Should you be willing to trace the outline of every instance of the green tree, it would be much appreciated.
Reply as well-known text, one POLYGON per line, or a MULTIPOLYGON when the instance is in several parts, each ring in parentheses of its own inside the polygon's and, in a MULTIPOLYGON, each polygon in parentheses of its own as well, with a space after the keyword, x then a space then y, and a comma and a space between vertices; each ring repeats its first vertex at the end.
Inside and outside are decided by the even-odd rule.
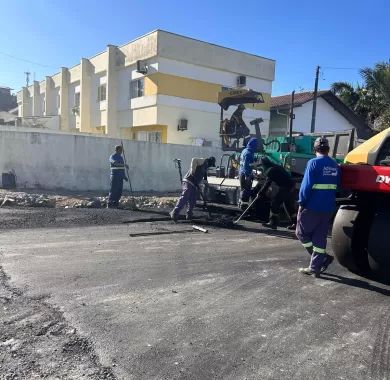
POLYGON ((360 70, 360 74, 363 80, 363 85, 354 86, 346 82, 336 82, 332 84, 331 91, 338 95, 343 102, 366 121, 369 126, 377 131, 390 127, 390 61, 388 62, 382 62, 378 63, 372 68, 367 67, 360 70))

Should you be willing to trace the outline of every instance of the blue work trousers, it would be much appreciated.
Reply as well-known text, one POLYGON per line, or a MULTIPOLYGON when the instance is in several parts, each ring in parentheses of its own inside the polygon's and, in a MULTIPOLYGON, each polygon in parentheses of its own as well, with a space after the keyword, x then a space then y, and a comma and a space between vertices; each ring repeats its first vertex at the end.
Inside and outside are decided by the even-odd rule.
POLYGON ((298 212, 297 220, 296 235, 302 244, 311 256, 310 268, 315 272, 319 272, 328 259, 326 252, 327 238, 330 223, 333 213, 316 212, 308 209, 300 208, 298 212))
POLYGON ((110 180, 110 190, 108 198, 108 205, 111 206, 118 206, 120 198, 121 198, 123 189, 123 177, 118 175, 111 175, 110 180))
POLYGON ((187 206, 187 215, 191 217, 193 213, 193 209, 196 203, 197 197, 197 189, 192 185, 185 181, 183 181, 182 186, 182 193, 179 199, 178 200, 173 212, 176 215, 178 215, 182 209, 186 206, 187 206))

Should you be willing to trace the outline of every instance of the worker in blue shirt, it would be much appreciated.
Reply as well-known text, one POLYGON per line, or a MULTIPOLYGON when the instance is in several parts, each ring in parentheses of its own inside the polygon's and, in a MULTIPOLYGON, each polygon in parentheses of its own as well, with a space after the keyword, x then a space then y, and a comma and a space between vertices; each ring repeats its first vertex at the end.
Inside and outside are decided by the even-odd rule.
POLYGON ((254 155, 256 151, 258 142, 257 138, 251 138, 248 142, 245 149, 241 152, 240 159, 240 163, 239 174, 241 194, 240 195, 240 208, 244 210, 248 207, 249 201, 251 194, 252 185, 253 181, 253 176, 252 172, 255 165, 255 157, 254 155))
POLYGON ((125 170, 129 166, 125 165, 123 157, 122 158, 123 149, 122 145, 116 145, 115 148, 115 153, 111 155, 109 159, 110 167, 110 190, 107 204, 107 208, 117 208, 122 194, 123 188, 123 180, 128 181, 125 170))
POLYGON ((297 219, 296 235, 311 256, 310 266, 306 268, 300 268, 299 272, 317 277, 326 270, 334 258, 326 253, 327 237, 331 219, 336 207, 336 191, 339 184, 340 177, 338 163, 328 155, 330 147, 327 139, 321 136, 315 140, 314 147, 316 158, 311 159, 307 164, 299 194, 299 209, 297 219))

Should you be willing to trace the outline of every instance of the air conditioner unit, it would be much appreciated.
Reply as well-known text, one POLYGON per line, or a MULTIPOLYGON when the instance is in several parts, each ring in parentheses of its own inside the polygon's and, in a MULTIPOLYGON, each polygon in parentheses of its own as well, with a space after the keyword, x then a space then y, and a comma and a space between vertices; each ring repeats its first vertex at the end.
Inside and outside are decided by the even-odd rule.
POLYGON ((137 72, 145 75, 146 74, 147 74, 148 69, 146 64, 145 61, 139 60, 138 59, 136 63, 137 65, 137 70, 136 70, 137 72))
POLYGON ((188 120, 186 119, 180 119, 179 122, 178 127, 178 131, 184 131, 188 129, 187 123, 188 125, 188 120))
POLYGON ((237 77, 237 87, 242 87, 246 86, 246 76, 242 75, 237 77))

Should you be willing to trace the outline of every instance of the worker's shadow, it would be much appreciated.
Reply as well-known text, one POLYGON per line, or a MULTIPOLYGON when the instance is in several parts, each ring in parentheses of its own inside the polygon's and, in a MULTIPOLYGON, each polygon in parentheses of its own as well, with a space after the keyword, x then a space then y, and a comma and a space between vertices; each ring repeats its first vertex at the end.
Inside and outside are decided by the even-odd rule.
MULTIPOLYGON (((382 294, 386 296, 390 296, 390 290, 385 288, 383 288, 373 285, 368 282, 363 280, 350 278, 342 276, 329 273, 323 273, 322 275, 321 273, 321 278, 325 280, 343 284, 355 287, 372 291, 382 294)), ((389 285, 387 284, 385 283, 385 285, 389 285)))
POLYGON ((294 231, 284 230, 275 230, 259 227, 261 228, 250 227, 246 226, 236 225, 234 229, 261 234, 287 239, 295 240, 297 239, 294 231))

